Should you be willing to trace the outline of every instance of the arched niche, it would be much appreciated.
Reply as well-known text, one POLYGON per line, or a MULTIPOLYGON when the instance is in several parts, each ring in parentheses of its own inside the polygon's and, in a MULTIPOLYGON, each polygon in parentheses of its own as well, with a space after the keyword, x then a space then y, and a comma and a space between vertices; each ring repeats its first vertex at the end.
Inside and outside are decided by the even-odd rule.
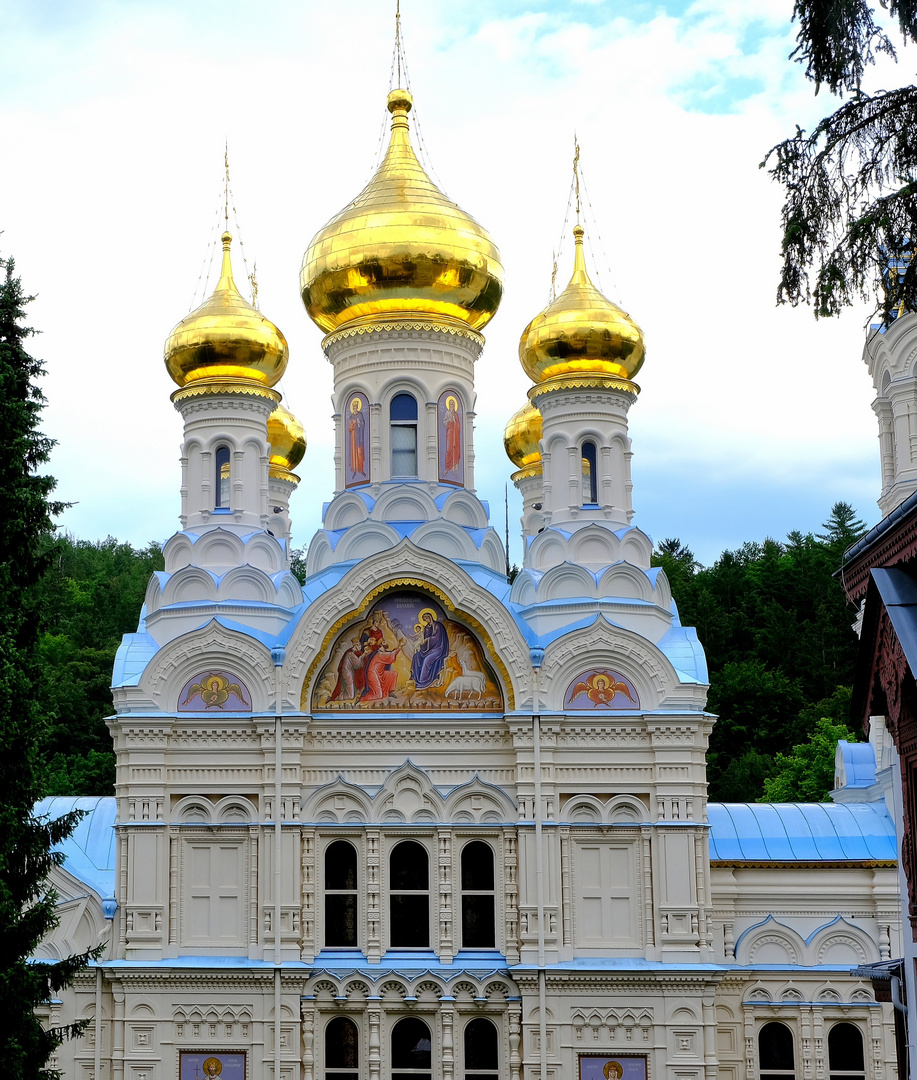
POLYGON ((503 691, 489 659, 493 654, 489 643, 484 640, 454 612, 449 612, 429 594, 418 590, 398 589, 386 593, 355 615, 326 648, 311 698, 311 711, 409 711, 503 710, 503 691))

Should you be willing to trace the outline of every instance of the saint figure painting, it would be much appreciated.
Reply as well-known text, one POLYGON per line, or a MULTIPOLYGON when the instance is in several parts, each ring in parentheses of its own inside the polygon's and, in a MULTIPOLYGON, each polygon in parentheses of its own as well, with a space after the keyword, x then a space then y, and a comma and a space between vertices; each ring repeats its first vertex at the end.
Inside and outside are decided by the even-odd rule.
POLYGON ((367 451, 369 416, 368 400, 364 394, 357 392, 350 395, 347 401, 345 420, 345 487, 369 482, 368 457, 367 451))
POLYGON ((438 417, 439 481, 459 485, 464 485, 463 434, 464 414, 460 398, 455 391, 447 391, 440 396, 437 412, 438 417))

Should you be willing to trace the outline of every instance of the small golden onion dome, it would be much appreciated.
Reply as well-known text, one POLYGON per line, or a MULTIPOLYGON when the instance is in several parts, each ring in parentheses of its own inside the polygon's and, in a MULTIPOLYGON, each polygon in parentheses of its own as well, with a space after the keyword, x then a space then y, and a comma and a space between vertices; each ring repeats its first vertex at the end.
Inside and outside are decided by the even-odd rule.
POLYGON ((214 292, 206 301, 175 326, 165 344, 164 360, 170 376, 181 388, 191 384, 248 382, 271 387, 280 379, 287 365, 289 353, 286 339, 279 329, 241 296, 233 279, 230 255, 231 235, 225 231, 222 236, 223 251, 221 276, 214 292))
POLYGON ((543 422, 541 412, 528 400, 513 416, 506 425, 504 436, 504 446, 508 457, 516 465, 517 470, 541 464, 540 441, 542 437, 543 422))
POLYGON ((586 269, 583 246, 583 228, 578 225, 574 228, 575 254, 573 275, 566 289, 525 328, 520 339, 519 356, 524 370, 535 383, 566 377, 597 376, 631 380, 643 364, 645 353, 644 334, 630 316, 601 294, 593 285, 586 269))
POLYGON ((498 251, 487 232, 434 185, 419 163, 410 142, 408 116, 413 101, 409 92, 398 89, 388 95, 388 108, 392 115, 391 139, 383 162, 362 193, 323 227, 313 238, 304 257, 300 277, 302 300, 310 317, 326 334, 356 322, 420 319, 481 330, 495 314, 502 295, 503 271, 498 251))
POLYGON ((279 474, 283 476, 291 472, 302 460, 306 451, 307 444, 303 426, 291 412, 278 404, 270 415, 267 424, 267 433, 270 450, 269 466, 272 475, 279 474))

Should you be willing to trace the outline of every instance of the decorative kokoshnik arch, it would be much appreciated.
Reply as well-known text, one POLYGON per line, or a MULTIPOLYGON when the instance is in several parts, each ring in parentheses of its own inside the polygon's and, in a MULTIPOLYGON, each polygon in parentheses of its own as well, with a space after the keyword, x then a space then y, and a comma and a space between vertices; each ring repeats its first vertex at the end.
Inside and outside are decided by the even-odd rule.
POLYGON ((443 711, 466 710, 501 712, 504 708, 504 695, 496 669, 502 674, 505 685, 510 686, 507 673, 476 620, 456 610, 440 590, 414 579, 399 579, 373 590, 356 610, 338 620, 327 634, 322 650, 304 682, 302 708, 307 712, 309 691, 315 670, 320 668, 311 693, 311 711, 443 711))

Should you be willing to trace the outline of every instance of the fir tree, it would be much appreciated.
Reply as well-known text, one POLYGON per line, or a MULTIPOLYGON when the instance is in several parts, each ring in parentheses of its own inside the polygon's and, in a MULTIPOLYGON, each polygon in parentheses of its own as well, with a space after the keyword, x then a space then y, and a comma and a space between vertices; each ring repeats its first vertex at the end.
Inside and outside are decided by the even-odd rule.
POLYGON ((53 849, 75 827, 77 815, 67 815, 53 822, 36 818, 32 808, 41 795, 39 748, 43 729, 35 691, 40 674, 36 660, 37 616, 35 590, 43 571, 47 536, 53 529, 51 518, 62 506, 49 500, 55 480, 36 471, 46 462, 52 443, 37 427, 44 400, 35 382, 42 373, 41 364, 26 352, 25 341, 34 332, 23 324, 25 306, 32 298, 24 295, 12 259, 0 259, 0 432, 0 793, 0 1059, 9 1080, 44 1080, 58 1075, 47 1067, 48 1059, 63 1039, 81 1031, 81 1024, 46 1030, 34 1011, 89 961, 88 953, 53 963, 29 962, 41 941, 56 924, 56 898, 47 881, 50 869, 62 859, 53 849))
MULTIPOLYGON (((806 65, 806 75, 818 90, 824 85, 834 94, 851 96, 809 132, 797 127, 796 134, 771 149, 762 164, 785 189, 783 212, 783 264, 777 296, 778 303, 812 302, 817 316, 832 316, 859 298, 883 297, 878 306, 887 325, 900 309, 917 310, 917 261, 911 258, 917 231, 917 142, 912 135, 917 125, 917 86, 909 85, 870 94, 861 89, 865 70, 879 53, 896 58, 894 43, 874 18, 875 5, 866 0, 796 0, 793 13, 799 27, 794 58, 806 65)), ((917 3, 913 0, 880 0, 897 24, 903 43, 917 41, 917 3)))

